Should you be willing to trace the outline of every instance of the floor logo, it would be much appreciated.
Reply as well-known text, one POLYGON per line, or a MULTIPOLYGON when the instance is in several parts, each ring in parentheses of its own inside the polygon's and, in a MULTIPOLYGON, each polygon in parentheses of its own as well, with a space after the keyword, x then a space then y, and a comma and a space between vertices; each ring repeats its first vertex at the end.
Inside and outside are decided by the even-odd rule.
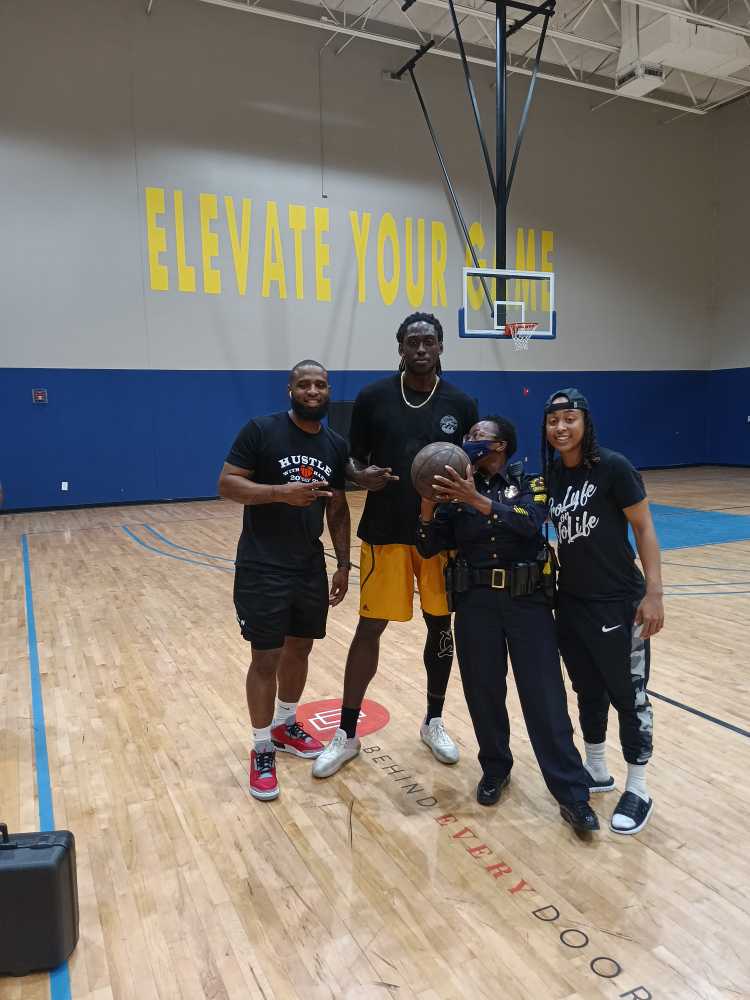
MULTIPOLYGON (((341 711, 341 699, 328 699, 300 705, 297 710, 297 721, 312 735, 324 742, 332 738, 339 726, 341 711)), ((365 699, 360 711, 357 733, 360 737, 379 731, 386 726, 390 718, 389 712, 379 703, 365 699)))

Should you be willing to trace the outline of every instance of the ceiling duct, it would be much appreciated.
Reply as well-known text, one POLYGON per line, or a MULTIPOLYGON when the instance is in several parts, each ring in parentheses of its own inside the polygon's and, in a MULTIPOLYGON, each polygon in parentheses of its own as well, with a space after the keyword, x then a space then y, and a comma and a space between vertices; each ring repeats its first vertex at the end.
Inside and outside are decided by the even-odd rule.
POLYGON ((617 93, 624 96, 641 97, 660 87, 664 81, 664 73, 661 65, 653 60, 642 58, 639 42, 639 8, 634 4, 621 2, 621 47, 618 59, 615 82, 617 93))
POLYGON ((641 30, 639 39, 641 56, 645 60, 689 72, 710 76, 724 77, 732 75, 750 65, 750 47, 744 37, 714 28, 697 24, 673 15, 664 15, 641 30))

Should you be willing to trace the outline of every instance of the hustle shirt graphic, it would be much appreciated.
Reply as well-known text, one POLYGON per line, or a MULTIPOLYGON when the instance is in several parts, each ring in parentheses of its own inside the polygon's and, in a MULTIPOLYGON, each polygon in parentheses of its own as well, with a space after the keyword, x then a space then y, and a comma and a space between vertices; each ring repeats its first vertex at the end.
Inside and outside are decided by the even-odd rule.
POLYGON ((278 459, 282 474, 287 482, 328 482, 332 473, 332 467, 311 456, 297 454, 278 459))
POLYGON ((579 490, 570 486, 566 489, 564 498, 556 504, 554 496, 550 500, 550 513, 555 522, 559 541, 564 544, 572 544, 580 538, 587 538, 599 524, 599 518, 585 508, 598 489, 594 484, 586 480, 579 490))

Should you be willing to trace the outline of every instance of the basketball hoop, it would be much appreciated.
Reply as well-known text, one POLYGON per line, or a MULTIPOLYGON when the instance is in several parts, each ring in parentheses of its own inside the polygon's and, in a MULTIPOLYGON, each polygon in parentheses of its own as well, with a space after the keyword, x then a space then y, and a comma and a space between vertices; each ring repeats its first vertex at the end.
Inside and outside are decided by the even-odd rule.
POLYGON ((527 350, 533 331, 537 328, 539 324, 535 322, 516 322, 505 324, 505 335, 512 338, 514 349, 518 351, 527 350))

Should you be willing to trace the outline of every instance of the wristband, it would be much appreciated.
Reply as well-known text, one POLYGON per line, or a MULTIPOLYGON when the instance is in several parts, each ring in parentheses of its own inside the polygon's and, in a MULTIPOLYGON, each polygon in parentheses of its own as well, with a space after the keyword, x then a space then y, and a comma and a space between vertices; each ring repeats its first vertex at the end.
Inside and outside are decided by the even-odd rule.
POLYGON ((345 569, 348 571, 352 569, 352 564, 349 560, 349 562, 341 562, 337 563, 337 569, 345 569))

